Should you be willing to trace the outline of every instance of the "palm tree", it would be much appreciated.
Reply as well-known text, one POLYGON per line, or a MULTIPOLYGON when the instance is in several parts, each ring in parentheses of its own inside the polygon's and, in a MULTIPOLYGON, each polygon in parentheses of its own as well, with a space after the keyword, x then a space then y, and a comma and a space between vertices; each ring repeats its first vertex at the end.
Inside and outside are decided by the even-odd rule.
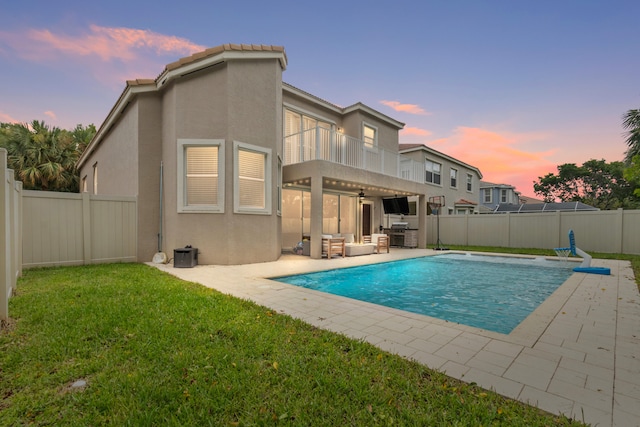
POLYGON ((640 154, 640 109, 632 109, 623 115, 623 128, 627 130, 626 135, 627 137, 626 142, 629 147, 625 154, 625 162, 627 165, 631 164, 633 157, 640 154))
POLYGON ((75 163, 78 158, 77 144, 70 133, 55 127, 51 128, 43 122, 34 121, 29 124, 13 124, 8 134, 5 143, 9 155, 8 160, 11 168, 15 170, 16 178, 24 183, 24 189, 62 191, 78 191, 78 178, 75 163))

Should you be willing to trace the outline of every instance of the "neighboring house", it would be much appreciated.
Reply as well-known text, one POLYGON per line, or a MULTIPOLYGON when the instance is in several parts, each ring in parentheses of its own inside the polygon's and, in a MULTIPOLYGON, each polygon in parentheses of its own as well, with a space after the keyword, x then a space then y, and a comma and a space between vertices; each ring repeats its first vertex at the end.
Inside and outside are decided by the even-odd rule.
POLYGON ((477 200, 478 200, 482 175, 479 169, 422 144, 400 144, 399 153, 419 163, 424 164, 425 183, 429 186, 428 196, 443 196, 444 205, 440 211, 440 215, 465 214, 479 213, 477 200))
POLYGON ((520 192, 516 191, 515 186, 504 184, 499 184, 483 181, 480 184, 479 201, 482 208, 481 213, 493 212, 501 204, 520 204, 520 192))
MULTIPOLYGON (((190 56, 168 65, 156 79, 130 81, 78 162, 83 191, 100 195, 137 196, 137 260, 150 261, 162 241, 161 249, 171 257, 174 250, 190 245, 198 249, 199 264, 239 264, 272 261, 304 239, 310 239, 311 258, 321 258, 322 233, 353 233, 359 239, 382 228, 385 219, 382 198, 398 196, 414 197, 419 212, 427 212, 427 200, 434 188, 424 182, 424 160, 417 162, 398 153, 398 133, 404 124, 360 103, 347 107, 339 107, 283 82, 281 76, 287 65, 285 50, 278 46, 224 44, 190 56)), ((418 215, 418 245, 426 246, 426 215, 418 215)), ((465 170, 460 168, 461 185, 465 188, 465 170)))

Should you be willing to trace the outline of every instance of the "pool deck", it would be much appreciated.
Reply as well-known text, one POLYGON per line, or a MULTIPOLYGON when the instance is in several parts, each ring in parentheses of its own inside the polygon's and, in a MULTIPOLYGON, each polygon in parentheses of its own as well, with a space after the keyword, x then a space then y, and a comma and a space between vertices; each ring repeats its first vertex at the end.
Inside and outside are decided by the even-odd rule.
POLYGON ((284 255, 276 262, 232 266, 197 266, 193 268, 175 268, 171 265, 152 265, 177 277, 215 289, 223 293, 250 300, 282 313, 301 319, 313 325, 371 343, 386 351, 406 357, 465 382, 472 382, 505 396, 531 404, 551 413, 562 414, 595 426, 640 426, 640 296, 629 261, 593 260, 592 265, 611 268, 611 276, 575 273, 532 314, 508 335, 501 334, 282 283, 267 279, 271 277, 440 254, 432 250, 391 248, 391 253, 318 260, 296 255, 284 255))

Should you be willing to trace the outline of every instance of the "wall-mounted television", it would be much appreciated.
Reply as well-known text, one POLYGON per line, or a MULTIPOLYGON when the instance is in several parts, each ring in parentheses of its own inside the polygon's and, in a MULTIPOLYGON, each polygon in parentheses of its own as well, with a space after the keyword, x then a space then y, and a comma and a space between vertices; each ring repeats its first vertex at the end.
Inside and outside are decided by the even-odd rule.
POLYGON ((396 197, 394 198, 386 198, 382 199, 383 203, 384 212, 387 214, 405 214, 405 215, 410 213, 409 205, 407 197, 396 197))

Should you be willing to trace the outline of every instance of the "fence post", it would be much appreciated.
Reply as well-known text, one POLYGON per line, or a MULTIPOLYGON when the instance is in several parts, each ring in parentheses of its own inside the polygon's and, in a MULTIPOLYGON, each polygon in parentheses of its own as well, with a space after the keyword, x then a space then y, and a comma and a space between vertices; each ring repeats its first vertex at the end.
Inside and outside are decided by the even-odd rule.
POLYGON ((8 307, 8 300, 12 291, 12 287, 10 278, 11 260, 11 246, 9 240, 9 230, 8 223, 10 216, 8 210, 10 206, 8 200, 11 190, 7 184, 7 178, 9 170, 7 167, 7 151, 0 147, 0 241, 3 246, 2 254, 0 254, 0 325, 9 318, 8 307))
POLYGON ((23 268, 22 270, 23 254, 23 183, 20 181, 18 181, 15 188, 17 200, 16 207, 16 225, 15 223, 16 231, 16 239, 17 243, 16 248, 16 257, 18 277, 22 276, 23 268))
POLYGON ((91 232, 91 207, 90 196, 88 192, 82 192, 82 215, 83 237, 83 261, 84 265, 92 264, 91 241, 92 243, 91 232))
POLYGON ((616 232, 616 243, 615 247, 617 248, 617 253, 622 254, 624 249, 623 246, 624 238, 623 240, 624 232, 624 212, 623 208, 618 208, 616 217, 618 234, 616 232))
POLYGON ((555 234, 556 238, 556 242, 554 243, 554 247, 558 248, 559 247, 565 247, 569 244, 567 242, 563 243, 562 228, 562 213, 561 211, 557 211, 555 212, 556 232, 555 234))

